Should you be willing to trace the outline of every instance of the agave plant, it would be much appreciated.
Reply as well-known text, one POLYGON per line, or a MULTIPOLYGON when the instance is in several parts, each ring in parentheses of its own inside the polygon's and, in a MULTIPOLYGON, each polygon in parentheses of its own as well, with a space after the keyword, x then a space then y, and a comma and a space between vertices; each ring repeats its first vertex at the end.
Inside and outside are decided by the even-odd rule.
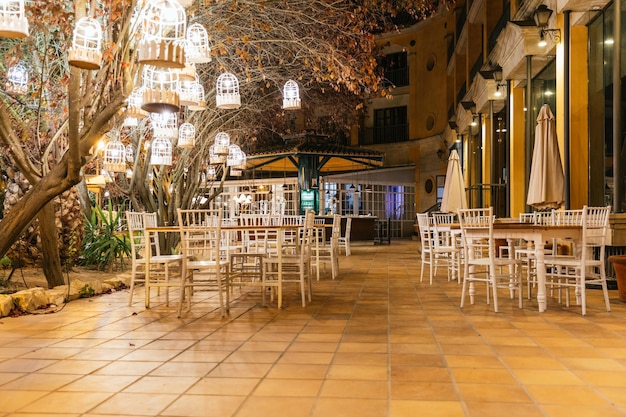
POLYGON ((123 270, 125 258, 130 256, 131 250, 128 235, 123 226, 121 220, 123 211, 123 204, 117 212, 112 210, 111 200, 105 212, 100 206, 95 206, 92 211, 91 218, 86 218, 85 234, 83 246, 82 258, 85 265, 95 265, 98 269, 112 272, 115 264, 118 260, 123 270))

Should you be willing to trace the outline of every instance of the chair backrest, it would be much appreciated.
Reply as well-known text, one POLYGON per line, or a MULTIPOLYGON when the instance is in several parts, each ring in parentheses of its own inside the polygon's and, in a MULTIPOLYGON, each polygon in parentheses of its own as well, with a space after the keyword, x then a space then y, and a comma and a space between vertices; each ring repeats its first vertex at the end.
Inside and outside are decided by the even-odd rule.
POLYGON ((495 242, 493 238, 493 224, 494 220, 493 211, 493 207, 488 208, 468 209, 459 209, 458 212, 459 223, 463 233, 463 245, 466 257, 469 260, 488 257, 493 260, 496 255, 495 242))
POLYGON ((575 210, 554 210, 552 213, 554 220, 553 220, 555 225, 583 225, 583 215, 584 209, 577 209, 575 210))
POLYGON ((341 216, 337 214, 333 215, 333 220, 331 232, 331 243, 337 244, 339 239, 341 235, 341 216))
POLYGON ((144 257, 145 243, 144 218, 144 212, 136 212, 126 211, 127 224, 131 246, 131 255, 133 260, 142 258, 144 257))
POLYGON ((415 216, 417 217, 420 235, 420 239, 422 247, 422 251, 427 251, 431 249, 432 245, 432 235, 431 226, 428 214, 424 213, 419 213, 415 216))
POLYGON ((534 212, 530 212, 528 213, 520 213, 519 215, 519 219, 520 223, 536 224, 535 223, 535 214, 534 212))
POLYGON ((600 259, 604 259, 604 253, 607 230, 611 206, 601 207, 590 207, 584 206, 582 210, 583 242, 582 252, 581 256, 588 256, 586 251, 594 247, 600 247, 600 259))
POLYGON ((303 225, 305 216, 293 215, 285 215, 281 218, 283 219, 283 224, 286 225, 303 225))
POLYGON ((221 226, 223 218, 223 213, 221 209, 177 209, 178 219, 178 223, 180 227, 208 227, 221 226))
POLYGON ((344 234, 345 239, 350 240, 352 221, 352 217, 347 217, 346 220, 346 224, 344 234))
POLYGON ((181 239, 181 244, 184 260, 188 258, 192 260, 212 261, 217 262, 225 254, 221 251, 222 239, 221 229, 222 223, 221 211, 217 212, 217 218, 212 217, 216 214, 213 210, 186 210, 178 209, 178 216, 181 239))
POLYGON ((435 213, 432 215, 433 221, 434 223, 439 224, 450 224, 455 223, 455 217, 457 217, 453 214, 443 213, 435 213))

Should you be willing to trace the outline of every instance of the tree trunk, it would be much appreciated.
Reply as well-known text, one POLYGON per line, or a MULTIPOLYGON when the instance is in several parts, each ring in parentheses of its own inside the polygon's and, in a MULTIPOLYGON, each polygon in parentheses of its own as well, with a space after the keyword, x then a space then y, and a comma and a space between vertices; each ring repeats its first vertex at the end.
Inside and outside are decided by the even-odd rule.
POLYGON ((54 202, 50 201, 42 208, 38 215, 41 242, 43 259, 42 264, 42 268, 48 284, 49 289, 64 284, 63 274, 60 261, 58 242, 58 232, 55 222, 56 218, 54 206, 54 202))
POLYGON ((83 214, 87 219, 91 219, 91 202, 90 202, 88 190, 85 179, 76 185, 78 195, 80 200, 81 210, 83 214))

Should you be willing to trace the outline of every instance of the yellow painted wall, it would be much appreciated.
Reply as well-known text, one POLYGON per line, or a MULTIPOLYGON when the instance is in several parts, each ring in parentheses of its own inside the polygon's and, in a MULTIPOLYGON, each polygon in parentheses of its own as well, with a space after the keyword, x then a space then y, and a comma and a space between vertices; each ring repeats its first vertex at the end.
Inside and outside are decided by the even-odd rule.
POLYGON ((510 105, 513 110, 511 117, 511 127, 510 131, 511 151, 510 188, 511 208, 510 213, 511 217, 516 217, 521 212, 525 211, 525 149, 524 143, 525 139, 524 134, 525 130, 524 115, 524 88, 512 88, 510 105))
POLYGON ((589 160, 588 155, 589 138, 587 133, 589 129, 588 118, 588 91, 586 87, 588 83, 587 46, 588 31, 586 26, 573 26, 571 32, 572 47, 571 60, 571 87, 570 95, 571 99, 570 140, 570 174, 571 178, 570 191, 570 206, 574 209, 579 208, 588 203, 588 178, 589 160), (575 86, 585 86, 579 89, 575 86))

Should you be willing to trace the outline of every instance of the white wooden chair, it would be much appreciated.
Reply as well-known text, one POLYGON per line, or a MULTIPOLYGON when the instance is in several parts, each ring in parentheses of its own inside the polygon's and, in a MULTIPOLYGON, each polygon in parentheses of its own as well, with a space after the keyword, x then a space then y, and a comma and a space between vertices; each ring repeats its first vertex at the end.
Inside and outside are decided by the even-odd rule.
POLYGON ((346 257, 351 255, 351 234, 352 218, 347 216, 345 230, 343 235, 339 237, 338 242, 339 247, 344 249, 346 257))
POLYGON ((458 209, 459 222, 463 232, 465 263, 460 307, 464 306, 465 296, 469 292, 470 303, 474 305, 475 293, 475 282, 481 282, 487 284, 487 304, 490 304, 490 291, 492 295, 494 311, 498 313, 498 288, 505 288, 510 291, 512 295, 517 291, 519 309, 522 308, 522 282, 520 268, 521 261, 517 259, 508 257, 501 258, 497 256, 495 241, 493 235, 493 225, 494 219, 492 207, 477 209, 458 209))
MULTIPOLYGON (((157 222, 156 213, 134 212, 126 211, 127 224, 131 245, 131 274, 130 289, 128 305, 132 305, 132 301, 135 287, 137 283, 143 283, 146 287, 146 306, 149 306, 149 286, 164 287, 176 286, 179 281, 182 264, 182 256, 179 254, 161 254, 158 236, 154 235, 147 239, 145 229, 147 227, 157 227, 157 222), (150 278, 151 282, 146 285, 145 278, 146 268, 150 268, 150 278), (149 265, 146 265, 146 246, 149 246, 150 254, 149 265)), ((166 304, 169 304, 169 291, 166 291, 166 304)))
POLYGON ((312 245, 313 254, 312 255, 312 261, 316 271, 316 278, 319 281, 322 264, 331 263, 331 275, 333 280, 337 277, 339 270, 339 241, 341 229, 341 215, 334 215, 333 220, 330 239, 327 241, 325 237, 325 228, 319 227, 315 227, 315 240, 312 245))
POLYGON ((185 293, 189 293, 187 301, 189 310, 191 306, 191 297, 196 290, 200 288, 217 291, 222 318, 226 316, 229 309, 230 296, 229 291, 229 268, 230 262, 221 247, 223 241, 222 228, 222 216, 221 211, 216 212, 207 210, 184 210, 178 209, 178 220, 181 237, 181 246, 183 257, 183 278, 181 282, 181 300, 178 313, 180 317, 185 293))
POLYGON ((564 222, 579 222, 582 226, 582 240, 575 248, 572 256, 558 256, 546 257, 546 265, 553 268, 549 276, 554 280, 553 285, 566 289, 566 305, 569 306, 569 288, 574 288, 577 305, 581 305, 582 315, 586 315, 586 284, 599 284, 602 289, 607 312, 611 310, 606 280, 605 261, 605 250, 606 236, 610 210, 610 206, 604 207, 590 207, 584 206, 582 210, 576 210, 571 213, 564 211, 558 213, 555 217, 562 224, 577 224, 564 222))
POLYGON ((283 292, 283 284, 288 283, 295 283, 299 285, 302 305, 304 308, 307 300, 310 302, 312 298, 311 294, 312 290, 311 282, 312 270, 311 260, 312 256, 312 247, 314 236, 314 219, 315 213, 312 211, 307 211, 300 241, 295 253, 290 252, 284 253, 282 251, 274 256, 268 256, 263 258, 263 288, 270 288, 276 292, 278 308, 282 308, 283 292))

